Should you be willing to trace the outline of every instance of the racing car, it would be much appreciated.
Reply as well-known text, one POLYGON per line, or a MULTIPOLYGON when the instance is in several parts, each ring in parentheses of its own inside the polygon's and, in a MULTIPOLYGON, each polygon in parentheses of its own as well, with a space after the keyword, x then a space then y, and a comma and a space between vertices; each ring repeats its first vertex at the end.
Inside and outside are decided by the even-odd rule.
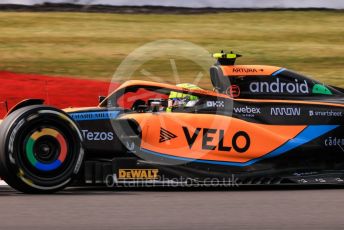
POLYGON ((128 184, 138 186, 148 184, 161 185, 170 184, 207 185, 216 181, 218 186, 235 181, 238 185, 329 184, 344 184, 344 89, 327 85, 287 69, 279 67, 259 65, 236 65, 235 61, 240 55, 233 53, 220 52, 213 55, 217 61, 210 69, 211 82, 214 89, 186 88, 169 84, 136 80, 125 82, 106 97, 101 97, 99 105, 95 107, 58 109, 47 105, 40 99, 28 99, 14 106, 2 121, 0 128, 0 176, 13 188, 26 193, 51 193, 61 190, 67 186, 122 186, 128 184), (171 93, 195 97, 192 104, 185 103, 168 110, 171 93))

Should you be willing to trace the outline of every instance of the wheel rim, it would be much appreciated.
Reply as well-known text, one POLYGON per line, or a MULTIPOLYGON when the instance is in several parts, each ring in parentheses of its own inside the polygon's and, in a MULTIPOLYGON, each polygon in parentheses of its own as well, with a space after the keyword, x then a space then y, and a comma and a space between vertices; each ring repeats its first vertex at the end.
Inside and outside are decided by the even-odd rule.
POLYGON ((26 156, 28 160, 31 164, 33 166, 37 169, 43 171, 51 171, 56 169, 62 165, 66 158, 67 154, 67 143, 65 138, 58 130, 50 128, 42 128, 44 129, 38 130, 31 134, 26 143, 26 156))
POLYGON ((2 177, 10 186, 24 192, 53 192, 61 189, 66 186, 76 178, 81 168, 84 156, 83 141, 82 135, 77 124, 66 114, 62 111, 50 107, 42 106, 30 106, 32 107, 19 109, 8 116, 2 123, 2 133, 6 138, 2 139, 0 152, 2 177))
POLYGON ((76 168, 80 159, 83 155, 83 151, 77 134, 74 126, 70 123, 55 114, 49 113, 43 113, 38 116, 34 114, 19 122, 16 132, 15 138, 13 140, 13 152, 12 157, 15 158, 13 167, 17 168, 18 171, 17 176, 24 182, 30 186, 42 190, 53 189, 57 187, 61 187, 70 181, 72 176, 76 174, 76 168))

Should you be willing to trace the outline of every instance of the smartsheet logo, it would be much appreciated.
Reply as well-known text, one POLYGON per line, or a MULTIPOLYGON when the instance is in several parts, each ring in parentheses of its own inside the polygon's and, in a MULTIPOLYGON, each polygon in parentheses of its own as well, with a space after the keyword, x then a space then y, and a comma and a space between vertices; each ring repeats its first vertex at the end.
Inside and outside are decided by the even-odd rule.
POLYGON ((271 108, 271 115, 274 116, 300 116, 301 114, 301 108, 297 108, 283 107, 277 107, 275 108, 271 108))
POLYGON ((333 110, 326 111, 318 111, 310 110, 309 112, 309 116, 314 116, 331 117, 341 117, 343 116, 343 112, 339 111, 331 111, 333 110))
POLYGON ((295 78, 295 82, 281 82, 279 78, 276 78, 275 82, 254 82, 250 83, 249 88, 250 92, 255 93, 277 93, 298 94, 309 94, 309 87, 306 81, 300 82, 296 79, 295 78))

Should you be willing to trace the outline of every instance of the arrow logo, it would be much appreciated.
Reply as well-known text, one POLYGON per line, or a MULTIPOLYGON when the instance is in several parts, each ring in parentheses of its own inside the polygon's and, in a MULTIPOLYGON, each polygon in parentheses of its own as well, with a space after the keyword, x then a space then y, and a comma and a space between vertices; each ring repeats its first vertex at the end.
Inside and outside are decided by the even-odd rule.
POLYGON ((163 128, 161 128, 160 131, 160 136, 159 143, 161 143, 172 139, 177 137, 176 135, 170 132, 163 128))

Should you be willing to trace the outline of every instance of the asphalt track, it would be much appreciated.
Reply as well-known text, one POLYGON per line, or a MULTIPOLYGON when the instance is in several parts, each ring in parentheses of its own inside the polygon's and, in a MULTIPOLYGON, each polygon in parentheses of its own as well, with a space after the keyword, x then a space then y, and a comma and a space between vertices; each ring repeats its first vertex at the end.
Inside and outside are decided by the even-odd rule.
POLYGON ((0 229, 120 229, 213 229, 343 229, 344 220, 343 216, 344 204, 344 189, 328 187, 324 189, 314 188, 253 188, 197 190, 193 189, 147 189, 130 189, 111 190, 89 189, 69 189, 54 195, 27 195, 18 193, 6 186, 0 186, 0 229))

